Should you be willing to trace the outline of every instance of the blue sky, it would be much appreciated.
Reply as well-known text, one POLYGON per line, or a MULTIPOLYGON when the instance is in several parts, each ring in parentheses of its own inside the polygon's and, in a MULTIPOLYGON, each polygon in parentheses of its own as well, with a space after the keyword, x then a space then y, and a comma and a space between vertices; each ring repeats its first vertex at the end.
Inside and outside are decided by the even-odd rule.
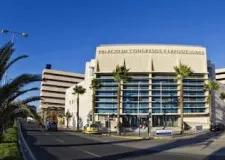
MULTIPOLYGON (((56 1, 48 0, 40 0, 36 1, 26 0, 1 0, 0 23, 0 28, 6 28, 11 30, 28 32, 29 37, 25 39, 18 36, 16 38, 16 55, 24 54, 28 54, 30 58, 16 64, 9 72, 10 77, 26 72, 31 73, 40 73, 47 63, 51 63, 54 69, 83 73, 85 62, 95 57, 95 47, 102 44, 138 43, 152 43, 200 45, 206 47, 208 51, 208 59, 210 59, 215 63, 217 68, 225 67, 225 12, 224 8, 225 4, 225 0, 210 1, 212 0, 114 0, 60 0, 56 1)), ((11 39, 11 35, 4 35, 0 34, 0 45, 11 39)))

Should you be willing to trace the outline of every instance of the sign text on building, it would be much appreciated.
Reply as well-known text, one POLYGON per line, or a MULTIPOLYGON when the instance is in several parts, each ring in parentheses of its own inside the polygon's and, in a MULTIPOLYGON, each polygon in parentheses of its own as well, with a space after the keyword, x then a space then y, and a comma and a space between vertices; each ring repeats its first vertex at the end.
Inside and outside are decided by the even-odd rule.
POLYGON ((145 53, 160 53, 177 54, 193 54, 204 55, 204 51, 189 50, 175 49, 110 49, 106 50, 99 50, 98 54, 126 54, 139 53, 137 54, 142 53, 140 54, 145 53))

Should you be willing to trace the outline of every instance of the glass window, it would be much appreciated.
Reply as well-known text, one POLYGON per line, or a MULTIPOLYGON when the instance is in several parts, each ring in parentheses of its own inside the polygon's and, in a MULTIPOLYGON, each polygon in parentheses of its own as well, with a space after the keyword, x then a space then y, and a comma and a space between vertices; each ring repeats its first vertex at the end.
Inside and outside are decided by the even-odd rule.
POLYGON ((117 113, 117 109, 98 109, 97 107, 96 112, 97 113, 117 113))
MULTIPOLYGON (((126 108, 138 108, 138 103, 125 103, 127 102, 123 103, 123 107, 126 108)), ((140 107, 144 108, 142 107, 147 108, 149 107, 149 103, 145 103, 141 102, 143 103, 139 103, 139 107, 140 107)))
POLYGON ((190 103, 184 102, 184 107, 205 107, 205 103, 200 103, 202 102, 198 103, 190 103))
MULTIPOLYGON (((123 113, 138 113, 138 109, 123 109, 123 113)), ((149 113, 149 109, 139 109, 139 113, 149 113)))
POLYGON ((177 113, 178 111, 178 109, 162 109, 162 111, 159 107, 159 109, 154 109, 153 107, 152 112, 153 113, 162 113, 162 112, 166 114, 167 113, 177 113))
POLYGON ((98 107, 101 108, 110 108, 108 107, 113 108, 111 107, 116 108, 117 107, 117 103, 97 103, 96 105, 97 109, 98 107))
POLYGON ((167 127, 177 127, 178 125, 178 116, 162 115, 163 116, 159 115, 161 116, 152 116, 152 122, 153 120, 152 124, 153 122, 153 127, 164 127, 162 126, 167 127))
POLYGON ((116 102, 117 101, 117 97, 113 98, 109 97, 110 98, 104 97, 105 98, 100 97, 102 98, 99 97, 95 99, 97 100, 95 101, 106 102, 116 102))
POLYGON ((190 108, 192 109, 188 108, 189 109, 185 108, 184 109, 184 113, 200 113, 205 112, 205 108, 192 108, 194 109, 190 108))

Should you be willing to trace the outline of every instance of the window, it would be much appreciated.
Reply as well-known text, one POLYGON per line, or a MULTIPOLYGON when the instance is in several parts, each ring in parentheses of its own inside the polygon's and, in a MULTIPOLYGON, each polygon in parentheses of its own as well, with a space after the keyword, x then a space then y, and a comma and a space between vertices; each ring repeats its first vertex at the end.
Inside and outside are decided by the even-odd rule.
POLYGON ((154 127, 163 127, 161 126, 168 127, 177 127, 178 125, 178 116, 174 116, 162 115, 163 116, 159 115, 161 116, 152 116, 153 126, 154 127))
POLYGON ((136 109, 125 109, 124 108, 123 113, 149 113, 149 110, 147 109, 138 109, 140 110, 136 109))

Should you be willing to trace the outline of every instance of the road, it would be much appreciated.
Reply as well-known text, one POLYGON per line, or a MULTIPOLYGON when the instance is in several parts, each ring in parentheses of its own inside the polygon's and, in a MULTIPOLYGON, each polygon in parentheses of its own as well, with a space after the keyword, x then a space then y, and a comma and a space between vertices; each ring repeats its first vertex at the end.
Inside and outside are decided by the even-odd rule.
MULTIPOLYGON (((37 160, 80 160, 115 159, 138 159, 143 160, 147 159, 156 160, 162 160, 166 158, 168 160, 195 160, 220 159, 225 159, 224 157, 215 157, 213 154, 209 156, 204 154, 203 155, 199 154, 192 153, 192 151, 185 153, 180 152, 179 149, 182 145, 183 141, 174 142, 166 142, 166 144, 159 144, 163 141, 151 141, 147 140, 143 141, 131 140, 114 139, 106 138, 99 136, 84 136, 80 134, 73 132, 58 131, 58 132, 43 132, 38 128, 34 125, 29 124, 23 124, 23 130, 24 136, 29 146, 37 160), (179 150, 176 152, 172 150, 171 151, 171 147, 179 150), (152 147, 146 146, 151 144, 152 147), (157 146, 160 145, 160 147, 157 146)), ((224 152, 224 150, 220 150, 222 151, 217 152, 224 152)))

